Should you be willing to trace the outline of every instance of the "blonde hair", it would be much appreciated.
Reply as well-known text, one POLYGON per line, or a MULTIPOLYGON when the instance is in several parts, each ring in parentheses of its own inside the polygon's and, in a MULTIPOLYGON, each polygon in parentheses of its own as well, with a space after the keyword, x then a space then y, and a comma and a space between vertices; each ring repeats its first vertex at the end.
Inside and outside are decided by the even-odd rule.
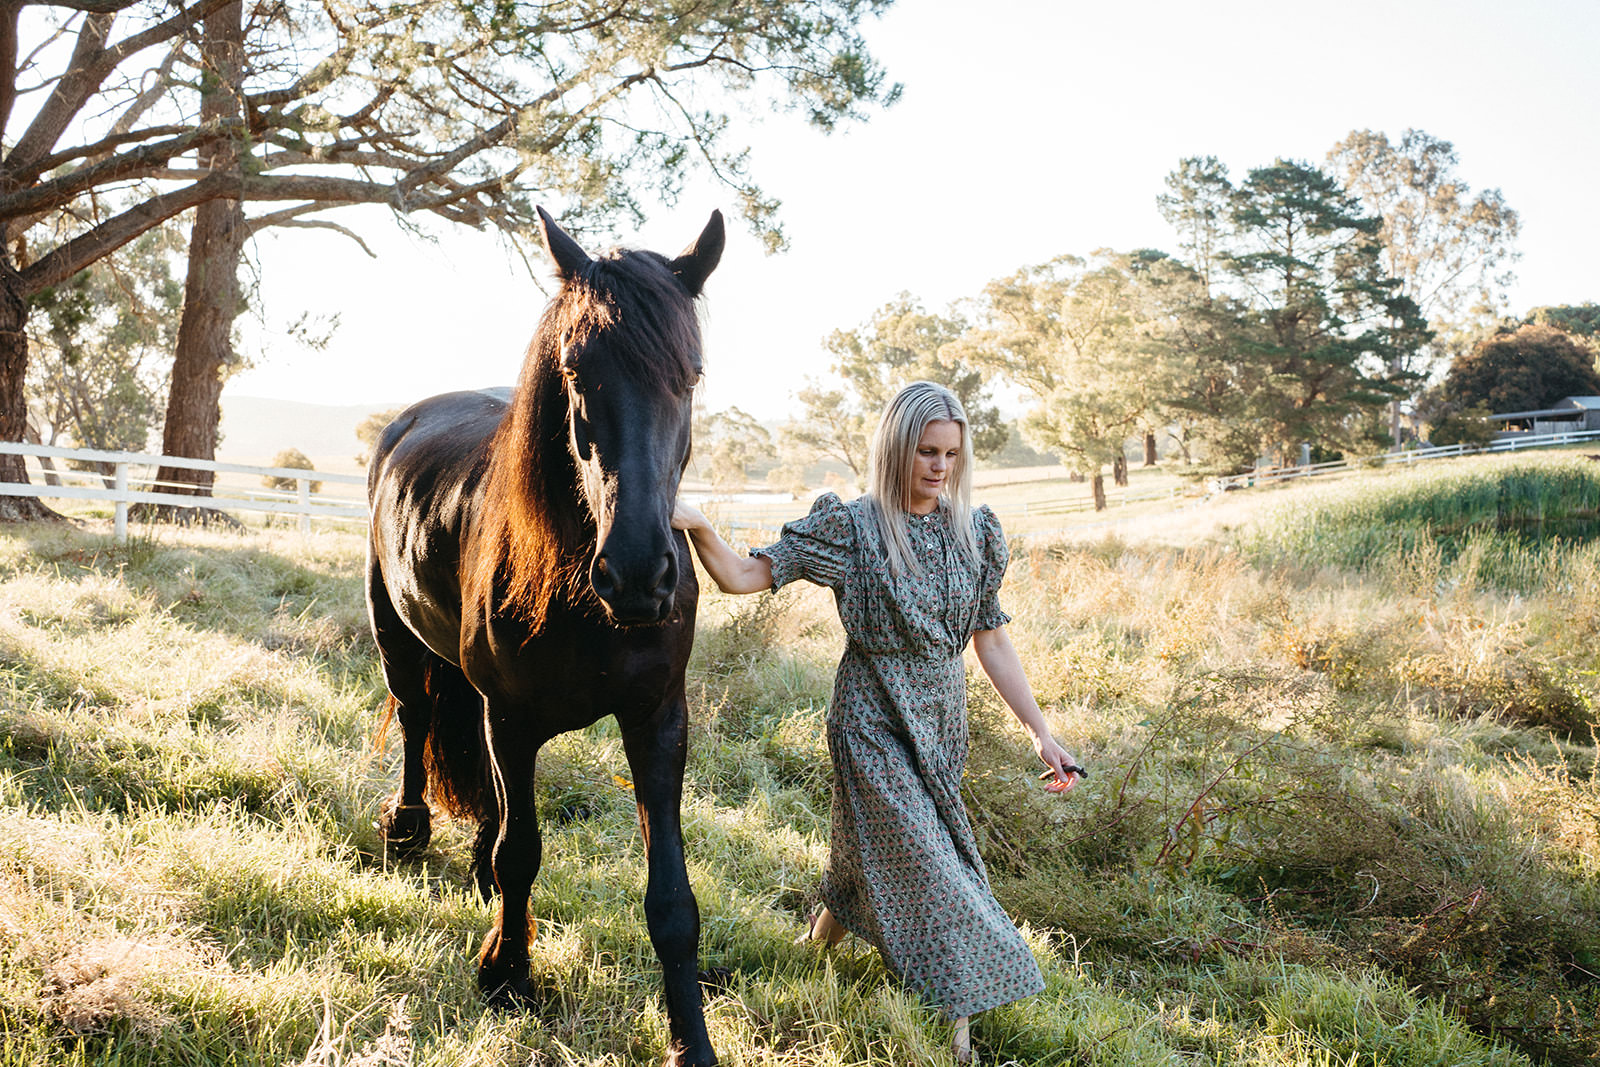
POLYGON ((907 521, 917 446, 929 423, 942 420, 954 421, 961 429, 961 444, 938 505, 948 511, 949 523, 961 556, 970 567, 977 569, 979 557, 972 526, 970 491, 972 463, 971 437, 966 414, 954 392, 928 380, 908 384, 889 402, 880 419, 870 449, 867 496, 884 545, 891 573, 921 573, 922 565, 911 546, 907 521))

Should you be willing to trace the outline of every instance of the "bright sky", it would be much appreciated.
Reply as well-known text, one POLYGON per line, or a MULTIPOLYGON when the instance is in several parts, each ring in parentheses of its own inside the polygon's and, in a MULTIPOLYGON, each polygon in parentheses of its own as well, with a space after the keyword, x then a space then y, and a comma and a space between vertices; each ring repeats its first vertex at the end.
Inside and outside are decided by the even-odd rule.
MULTIPOLYGON (((827 372, 823 338, 834 329, 855 327, 902 290, 936 311, 978 292, 987 281, 1063 253, 1177 245, 1154 204, 1165 176, 1184 155, 1216 155, 1236 178, 1279 157, 1317 161, 1353 128, 1398 135, 1415 127, 1456 145, 1459 177, 1475 190, 1497 186, 1523 222, 1511 309, 1600 300, 1600 137, 1600 0, 1347 0, 1337 5, 1260 0, 1129 0, 1118 5, 1014 0, 904 0, 866 31, 876 55, 906 90, 901 103, 861 124, 826 137, 783 115, 749 127, 753 173, 780 200, 790 251, 770 258, 731 212, 732 198, 706 182, 694 186, 624 243, 674 254, 697 235, 715 206, 730 214, 729 248, 707 287, 707 402, 713 410, 735 404, 766 420, 785 418, 805 377, 827 372)), ((545 297, 524 269, 489 236, 453 231, 434 244, 402 233, 383 212, 351 217, 380 256, 371 260, 346 238, 304 231, 262 238, 257 249, 268 321, 282 323, 305 311, 340 314, 342 324, 325 353, 302 353, 286 342, 253 340, 260 364, 228 384, 228 393, 341 404, 401 402, 452 389, 512 382, 545 297)))

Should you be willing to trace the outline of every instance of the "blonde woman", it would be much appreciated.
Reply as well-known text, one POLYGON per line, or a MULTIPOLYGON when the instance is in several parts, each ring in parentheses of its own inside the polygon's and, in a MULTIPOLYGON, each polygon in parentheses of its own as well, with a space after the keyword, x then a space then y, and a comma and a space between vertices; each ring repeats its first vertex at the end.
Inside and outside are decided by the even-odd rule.
POLYGON ((1043 990, 1042 975, 1020 934, 993 896, 959 790, 968 747, 963 649, 971 639, 980 665, 1054 776, 1053 790, 1065 792, 1084 772, 1050 734, 1004 626, 1009 620, 996 599, 1009 556, 1000 526, 987 507, 970 508, 971 447, 966 415, 954 393, 932 382, 915 382, 896 395, 883 414, 872 443, 868 492, 850 503, 825 493, 804 518, 786 525, 778 542, 742 558, 719 537, 700 512, 680 503, 672 523, 689 534, 704 568, 725 593, 753 593, 803 579, 832 588, 847 638, 828 714, 827 737, 833 768, 830 856, 821 887, 822 908, 801 938, 832 944, 851 931, 879 949, 890 969, 956 1021, 953 1048, 959 1062, 970 1062, 969 1015, 1043 990))

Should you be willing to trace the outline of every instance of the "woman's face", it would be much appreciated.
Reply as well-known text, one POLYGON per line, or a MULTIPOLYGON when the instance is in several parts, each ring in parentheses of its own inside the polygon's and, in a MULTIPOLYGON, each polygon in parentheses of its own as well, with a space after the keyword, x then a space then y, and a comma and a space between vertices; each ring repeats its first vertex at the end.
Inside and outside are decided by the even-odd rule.
POLYGON ((948 477, 960 453, 962 441, 961 425, 951 420, 936 420, 929 423, 921 434, 915 450, 907 509, 914 514, 928 514, 937 508, 940 495, 945 490, 948 477))

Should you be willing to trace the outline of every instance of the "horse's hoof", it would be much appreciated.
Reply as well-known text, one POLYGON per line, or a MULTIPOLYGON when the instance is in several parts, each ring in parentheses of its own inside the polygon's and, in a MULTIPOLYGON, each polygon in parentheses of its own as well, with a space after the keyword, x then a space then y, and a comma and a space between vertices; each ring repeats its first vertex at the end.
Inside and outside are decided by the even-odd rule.
POLYGON ((534 1006, 526 961, 519 965, 506 963, 500 959, 501 934, 497 925, 486 934, 480 953, 477 980, 480 991, 489 1006, 495 1010, 520 1011, 534 1006))
POLYGON ((698 971, 698 982, 702 989, 710 993, 716 993, 725 992, 731 984, 734 976, 734 971, 728 967, 715 966, 698 971))
POLYGON ((520 1013, 530 1009, 535 1005, 527 981, 510 980, 494 984, 492 979, 487 979, 480 971, 479 986, 486 1005, 491 1011, 520 1013))
POLYGON ((669 1047, 666 1057, 663 1062, 663 1067, 716 1067, 719 1061, 709 1044, 692 1054, 680 1043, 674 1041, 669 1047))
POLYGON ((377 826, 389 848, 400 857, 412 856, 426 849, 431 840, 431 820, 428 805, 399 805, 392 797, 385 801, 377 826))

